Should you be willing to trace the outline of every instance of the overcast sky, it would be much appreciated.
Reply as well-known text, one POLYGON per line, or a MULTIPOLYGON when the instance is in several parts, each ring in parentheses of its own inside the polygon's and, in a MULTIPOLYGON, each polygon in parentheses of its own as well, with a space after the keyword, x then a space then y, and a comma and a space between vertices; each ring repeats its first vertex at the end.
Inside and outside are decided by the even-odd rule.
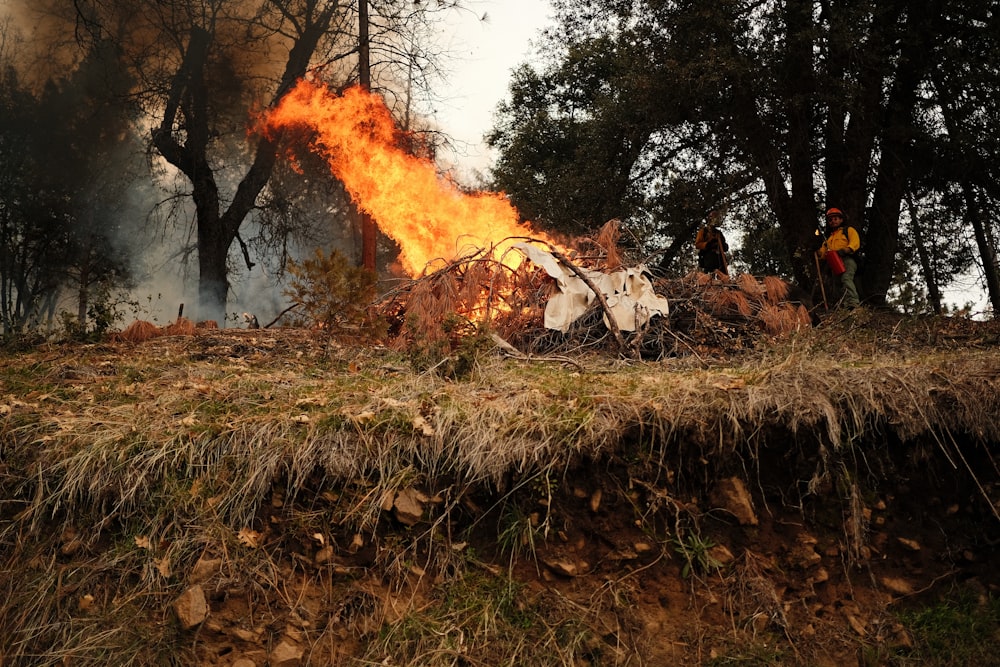
POLYGON ((465 5, 472 11, 452 13, 454 36, 450 45, 456 58, 447 68, 451 73, 449 90, 441 92, 446 101, 438 107, 438 118, 444 131, 454 138, 462 153, 456 156, 459 178, 488 167, 491 158, 481 140, 484 133, 491 128, 493 114, 499 101, 506 96, 512 70, 530 57, 532 42, 549 21, 551 11, 548 0, 468 0, 465 5))

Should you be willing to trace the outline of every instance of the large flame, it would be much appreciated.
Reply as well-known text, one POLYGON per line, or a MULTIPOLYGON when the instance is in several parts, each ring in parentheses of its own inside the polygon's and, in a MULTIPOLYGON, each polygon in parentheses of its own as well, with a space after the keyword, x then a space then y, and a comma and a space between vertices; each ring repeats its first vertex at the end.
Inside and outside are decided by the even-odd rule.
MULTIPOLYGON (((265 118, 266 127, 305 126, 315 131, 313 149, 327 159, 332 172, 344 185, 358 207, 367 212, 383 232, 397 242, 401 249, 400 263, 411 276, 419 275, 436 262, 448 261, 479 248, 491 249, 498 257, 512 244, 529 235, 551 241, 520 224, 517 212, 502 194, 481 192, 472 194, 464 193, 451 181, 439 177, 432 162, 408 153, 399 147, 400 136, 389 111, 380 97, 356 86, 338 96, 324 86, 301 80, 265 118)), ((508 264, 520 262, 522 256, 508 252, 504 260, 508 264)))

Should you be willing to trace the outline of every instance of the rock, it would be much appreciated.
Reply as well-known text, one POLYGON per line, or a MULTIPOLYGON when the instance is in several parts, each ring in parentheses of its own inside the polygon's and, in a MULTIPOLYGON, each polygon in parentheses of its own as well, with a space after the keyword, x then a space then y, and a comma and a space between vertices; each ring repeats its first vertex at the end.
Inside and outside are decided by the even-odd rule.
POLYGON ((89 613, 95 610, 95 597, 91 594, 85 594, 78 599, 78 606, 81 612, 89 613))
POLYGON ((649 552, 653 550, 653 546, 648 543, 644 542, 636 542, 633 546, 633 548, 637 554, 644 554, 649 552))
POLYGON ((543 562, 552 572, 564 576, 573 577, 579 575, 581 570, 573 561, 565 559, 561 559, 557 560, 547 560, 543 562))
POLYGON ((717 544, 709 549, 709 556, 715 560, 720 566, 726 566, 733 562, 735 558, 731 551, 726 546, 721 544, 717 544))
POLYGON ((807 569, 814 566, 819 565, 822 561, 822 556, 815 551, 812 547, 802 545, 794 552, 794 557, 797 565, 803 569, 807 569))
POLYGON ((233 662, 231 667, 257 667, 256 662, 248 658, 239 658, 233 662))
POLYGON ((314 557, 314 561, 316 565, 321 565, 331 561, 334 555, 334 549, 329 545, 327 545, 318 550, 314 557))
POLYGON ((590 499, 590 503, 589 503, 591 512, 597 512, 600 508, 602 497, 602 491, 599 487, 593 494, 590 499))
POLYGON ((403 524, 409 526, 415 525, 421 521, 423 517, 423 504, 426 500, 425 496, 415 489, 411 488, 407 488, 399 492, 395 497, 393 502, 394 516, 403 524))
POLYGON ((749 492, 741 479, 737 477, 732 477, 718 482, 713 492, 711 499, 716 506, 729 512, 734 515, 740 525, 758 525, 758 521, 749 492))
POLYGON ((269 667, 296 667, 301 664, 302 658, 304 654, 304 649, 291 642, 283 639, 271 652, 268 658, 268 663, 269 667))
POLYGON ((889 591, 898 595, 911 595, 914 591, 912 585, 906 580, 901 578, 888 576, 883 576, 880 580, 881 585, 889 591))
POLYGON ((815 572, 811 578, 811 583, 815 584, 822 583, 828 581, 830 577, 828 572, 824 567, 819 567, 815 572))
POLYGON ((174 610, 183 629, 188 630, 202 623, 208 617, 208 607, 205 593, 200 585, 193 585, 184 591, 173 604, 174 610))
POLYGON ((867 636, 867 631, 864 623, 853 614, 845 611, 845 616, 850 626, 859 636, 863 637, 867 636))
POLYGON ((257 643, 260 639, 260 633, 244 628, 238 627, 230 630, 230 635, 241 641, 252 643, 257 643))

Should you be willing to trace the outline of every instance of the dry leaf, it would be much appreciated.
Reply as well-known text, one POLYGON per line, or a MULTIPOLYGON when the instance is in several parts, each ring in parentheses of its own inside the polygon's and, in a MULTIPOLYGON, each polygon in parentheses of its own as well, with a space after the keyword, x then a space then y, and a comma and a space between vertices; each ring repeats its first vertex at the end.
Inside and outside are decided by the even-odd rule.
POLYGON ((414 430, 418 431, 423 435, 428 437, 432 436, 436 433, 433 428, 422 416, 419 415, 413 418, 412 423, 414 430))
POLYGON ((727 391, 735 389, 740 389, 745 387, 745 380, 742 378, 732 378, 725 376, 713 383, 713 387, 727 391))
POLYGON ((238 534, 238 538, 241 543, 251 548, 257 548, 260 544, 262 533, 246 528, 242 528, 238 534))
POLYGON ((168 556, 165 556, 161 558, 153 561, 156 568, 160 575, 165 578, 169 578, 171 575, 170 560, 168 556))
POLYGON ((197 424, 197 420, 193 415, 184 418, 180 421, 181 425, 190 427, 197 424))
POLYGON ((144 536, 136 536, 134 540, 137 546, 142 549, 152 549, 151 541, 148 537, 144 536))
POLYGON ((301 414, 292 418, 292 422, 303 424, 310 422, 310 417, 305 414, 301 414))
POLYGON ((300 398, 295 401, 296 406, 308 405, 325 406, 327 401, 325 397, 309 396, 311 397, 306 397, 300 398))

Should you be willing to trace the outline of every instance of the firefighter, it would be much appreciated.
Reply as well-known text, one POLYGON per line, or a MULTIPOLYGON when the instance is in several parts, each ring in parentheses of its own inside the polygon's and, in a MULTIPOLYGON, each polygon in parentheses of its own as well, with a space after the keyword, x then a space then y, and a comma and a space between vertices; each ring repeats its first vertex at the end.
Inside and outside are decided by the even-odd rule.
POLYGON ((711 273, 718 271, 728 276, 728 263, 726 255, 729 249, 724 235, 719 228, 722 215, 720 211, 712 211, 707 218, 707 224, 698 231, 695 241, 695 246, 698 251, 698 266, 704 273, 711 273))
POLYGON ((828 236, 817 252, 820 260, 826 260, 834 275, 839 274, 843 295, 843 306, 852 309, 858 307, 860 302, 855 280, 855 276, 858 267, 855 255, 860 248, 860 237, 854 227, 847 225, 845 216, 839 208, 829 208, 825 215, 828 227, 828 236), (839 263, 832 257, 827 257, 831 252, 841 259, 839 263))

